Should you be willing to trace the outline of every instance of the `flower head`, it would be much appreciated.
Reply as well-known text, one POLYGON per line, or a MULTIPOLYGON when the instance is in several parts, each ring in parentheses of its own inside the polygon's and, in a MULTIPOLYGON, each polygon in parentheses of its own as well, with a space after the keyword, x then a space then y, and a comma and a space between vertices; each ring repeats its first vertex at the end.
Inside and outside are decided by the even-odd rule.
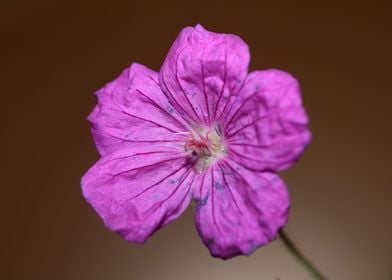
POLYGON ((142 243, 157 230, 177 218, 187 207, 192 199, 197 200, 196 221, 198 232, 213 256, 225 259, 241 254, 247 255, 275 238, 280 228, 286 223, 289 209, 289 198, 286 186, 275 172, 289 167, 297 160, 310 140, 310 133, 307 127, 308 119, 301 102, 299 85, 291 75, 279 70, 267 70, 248 73, 249 53, 247 45, 236 35, 211 33, 199 25, 183 29, 170 50, 159 73, 134 63, 116 79, 97 92, 98 103, 88 118, 91 123, 93 138, 102 157, 82 178, 83 195, 104 221, 108 228, 119 233, 125 240, 142 243))

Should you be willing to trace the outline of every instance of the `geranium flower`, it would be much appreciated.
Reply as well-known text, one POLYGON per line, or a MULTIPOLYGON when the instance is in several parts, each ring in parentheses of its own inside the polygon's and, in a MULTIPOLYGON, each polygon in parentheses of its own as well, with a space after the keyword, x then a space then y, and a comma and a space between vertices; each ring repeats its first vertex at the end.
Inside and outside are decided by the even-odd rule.
POLYGON ((179 217, 193 199, 197 202, 196 215, 196 226, 201 237, 213 256, 225 259, 241 254, 249 255, 258 247, 275 239, 278 231, 286 223, 289 210, 289 197, 285 184, 275 172, 289 167, 297 160, 310 140, 310 133, 307 127, 308 119, 301 103, 300 90, 297 81, 288 73, 278 70, 255 71, 248 74, 249 53, 247 45, 237 36, 210 32, 199 25, 183 29, 174 43, 158 73, 135 62, 116 79, 97 92, 98 104, 88 118, 91 123, 93 138, 102 157, 82 178, 83 195, 100 216, 109 229, 118 233, 127 241, 142 243, 157 230, 179 217))

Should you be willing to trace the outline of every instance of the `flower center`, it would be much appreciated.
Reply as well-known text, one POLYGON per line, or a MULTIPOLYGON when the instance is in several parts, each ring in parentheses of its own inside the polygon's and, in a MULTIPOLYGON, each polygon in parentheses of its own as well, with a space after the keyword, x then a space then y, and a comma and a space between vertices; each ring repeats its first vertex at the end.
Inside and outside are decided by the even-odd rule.
POLYGON ((196 161, 196 168, 199 172, 207 169, 213 164, 220 159, 226 157, 227 153, 227 148, 223 138, 220 125, 216 125, 212 128, 201 128, 191 133, 191 138, 185 142, 185 151, 189 152, 193 160, 196 161))

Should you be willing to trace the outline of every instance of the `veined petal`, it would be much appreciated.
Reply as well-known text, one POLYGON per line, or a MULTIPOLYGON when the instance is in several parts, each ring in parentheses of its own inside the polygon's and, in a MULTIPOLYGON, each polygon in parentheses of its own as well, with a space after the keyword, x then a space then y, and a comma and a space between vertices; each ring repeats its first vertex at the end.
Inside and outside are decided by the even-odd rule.
POLYGON ((93 137, 100 153, 104 155, 118 149, 124 144, 151 145, 157 144, 162 145, 177 145, 178 141, 184 137, 176 132, 182 132, 186 130, 183 120, 181 118, 170 104, 160 88, 157 73, 139 64, 134 63, 127 69, 116 79, 97 92, 98 103, 88 118, 92 125, 92 129, 93 137))
POLYGON ((177 111, 181 113, 188 121, 191 125, 196 124, 211 124, 215 119, 224 109, 237 93, 240 86, 247 73, 249 61, 249 53, 248 46, 237 36, 229 34, 220 34, 207 31, 200 24, 195 27, 188 27, 182 30, 178 37, 171 48, 165 60, 159 73, 159 79, 161 87, 166 95, 177 111))
POLYGON ((289 196, 283 181, 275 173, 263 172, 252 172, 243 168, 231 160, 221 162, 203 177, 203 187, 201 191, 195 193, 198 203, 196 214, 196 225, 200 235, 213 256, 227 259, 241 254, 248 255, 260 246, 264 245, 276 238, 279 229, 286 223, 289 210, 289 196))
POLYGON ((299 86, 295 78, 285 72, 278 70, 255 71, 249 74, 238 97, 222 120, 225 131, 225 136, 228 141, 230 157, 240 164, 253 170, 270 170, 275 171, 290 167, 300 156, 311 139, 311 135, 308 126, 308 118, 302 104, 299 86))
POLYGON ((192 183, 195 177, 192 166, 182 152, 153 147, 145 149, 136 146, 132 148, 123 149, 102 157, 82 178, 83 195, 103 220, 109 229, 118 233, 125 239, 129 241, 142 243, 157 230, 178 217, 187 207, 191 199, 191 193, 192 183))

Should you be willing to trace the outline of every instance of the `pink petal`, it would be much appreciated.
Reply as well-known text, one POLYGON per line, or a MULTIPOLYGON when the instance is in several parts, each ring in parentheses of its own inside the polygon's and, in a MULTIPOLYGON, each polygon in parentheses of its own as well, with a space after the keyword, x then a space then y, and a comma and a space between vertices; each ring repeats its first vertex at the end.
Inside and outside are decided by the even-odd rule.
POLYGON ((196 213, 196 224, 200 235, 213 256, 225 259, 242 254, 249 255, 258 247, 266 244, 275 238, 280 228, 286 223, 289 210, 289 197, 286 187, 281 179, 275 173, 261 172, 252 172, 243 168, 232 161, 228 160, 219 164, 203 176, 203 188, 195 194, 198 200, 198 205, 196 213))
POLYGON ((132 64, 130 68, 124 70, 122 74, 116 79, 97 92, 98 104, 88 118, 92 125, 92 133, 98 149, 102 155, 109 153, 118 149, 125 144, 142 145, 152 145, 156 144, 165 145, 175 145, 183 137, 174 133, 186 130, 182 120, 170 104, 165 96, 162 92, 159 86, 157 73, 139 64, 132 64))
POLYGON ((236 101, 228 110, 221 120, 225 129, 225 136, 228 141, 230 157, 242 165, 253 170, 270 170, 274 171, 287 168, 293 164, 303 152, 310 140, 311 136, 308 126, 308 118, 302 105, 299 85, 294 77, 285 72, 277 70, 255 71, 249 74, 236 101))
POLYGON ((118 233, 128 241, 142 243, 157 230, 178 217, 187 207, 191 199, 191 188, 195 175, 189 162, 181 151, 170 149, 151 147, 147 149, 136 146, 132 148, 123 149, 102 157, 82 178, 82 187, 84 196, 103 220, 109 229, 118 233))
POLYGON ((222 111, 231 96, 235 96, 242 82, 246 75, 249 62, 249 53, 247 45, 237 36, 229 34, 220 34, 207 31, 200 24, 195 27, 188 27, 182 30, 169 52, 160 71, 159 76, 161 87, 168 98, 173 105, 192 126, 194 123, 201 124, 210 124, 222 111))

